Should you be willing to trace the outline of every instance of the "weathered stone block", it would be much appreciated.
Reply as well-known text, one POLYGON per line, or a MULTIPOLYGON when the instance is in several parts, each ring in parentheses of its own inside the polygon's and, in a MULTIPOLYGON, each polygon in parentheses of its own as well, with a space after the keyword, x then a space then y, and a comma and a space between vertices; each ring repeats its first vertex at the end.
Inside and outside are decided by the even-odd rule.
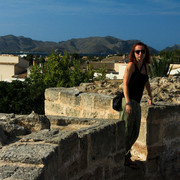
POLYGON ((103 179, 103 167, 100 166, 96 168, 93 174, 95 175, 93 176, 97 179, 103 179))
POLYGON ((88 147, 88 142, 87 135, 84 135, 84 136, 80 138, 80 170, 88 168, 87 167, 87 161, 88 147))
POLYGON ((173 152, 173 150, 167 154, 163 153, 165 154, 165 157, 162 158, 162 161, 160 165, 160 171, 163 178, 164 179, 179 179, 180 177, 180 170, 179 172, 180 166, 180 151, 179 153, 175 152, 173 152))
POLYGON ((124 174, 124 170, 125 170, 124 166, 115 166, 112 170, 112 176, 114 180, 116 178, 118 180, 124 180, 125 179, 124 174))
POLYGON ((89 157, 90 157, 89 161, 91 162, 96 161, 100 159, 102 159, 108 155, 106 154, 110 154, 115 152, 116 150, 116 124, 112 124, 107 126, 102 128, 102 126, 99 130, 92 132, 89 134, 90 138, 90 152, 89 157))
POLYGON ((111 109, 107 115, 107 119, 117 119, 117 120, 119 119, 119 113, 116 111, 114 110, 111 111, 111 109), (113 112, 112 112, 113 111, 113 112))
MULTIPOLYGON (((74 96, 78 96, 80 93, 78 89, 74 87, 70 88, 65 88, 61 89, 60 93, 60 102, 64 103, 61 101, 62 99, 61 98, 63 97, 68 99, 69 98, 72 96, 73 97, 74 96)), ((65 103, 68 103, 66 102, 68 101, 64 102, 65 103)))
POLYGON ((71 132, 67 132, 61 131, 55 129, 53 130, 46 129, 36 132, 34 132, 30 134, 23 137, 20 141, 23 142, 37 142, 42 141, 46 143, 59 144, 59 142, 62 140, 60 139, 71 134, 71 132))
POLYGON ((73 89, 68 89, 67 87, 67 91, 61 91, 60 96, 60 101, 59 101, 61 104, 73 106, 80 106, 81 98, 81 96, 79 96, 79 91, 73 91, 73 89))
POLYGON ((48 115, 62 115, 60 116, 64 115, 64 106, 61 104, 56 103, 48 101, 45 101, 45 114, 48 115))
POLYGON ((79 170, 79 165, 77 161, 75 161, 71 163, 68 168, 68 179, 70 179, 76 177, 77 174, 79 170))
POLYGON ((117 121, 116 134, 116 151, 119 152, 124 151, 125 153, 125 122, 123 121, 117 121))
POLYGON ((82 110, 82 112, 81 117, 90 118, 100 118, 98 112, 97 111, 93 111, 90 109, 86 109, 82 110))
POLYGON ((161 143, 162 139, 161 125, 160 124, 156 124, 148 123, 147 126, 147 145, 152 145, 157 143, 161 143))
MULTIPOLYGON (((57 168, 58 173, 58 177, 56 178, 57 180, 59 179, 62 180, 60 179, 65 180, 69 180, 68 177, 68 167, 64 166, 59 166, 58 170, 57 168)), ((53 178, 52 177, 52 179, 53 179, 53 178)))
POLYGON ((118 166, 123 167, 124 166, 125 156, 125 152, 123 151, 124 152, 118 153, 114 156, 114 161, 118 166))
POLYGON ((94 108, 96 109, 109 110, 109 108, 110 108, 112 104, 112 99, 114 99, 110 96, 105 95, 101 94, 97 94, 95 95, 94 96, 94 108))
POLYGON ((43 168, 41 167, 36 166, 32 167, 28 167, 18 166, 2 165, 4 166, 0 166, 0 179, 30 179, 34 179, 43 180, 45 179, 43 175, 43 168))
POLYGON ((0 147, 5 144, 7 143, 7 136, 6 136, 4 131, 2 127, 1 126, 0 124, 0 147))
POLYGON ((147 147, 148 155, 147 159, 150 160, 148 159, 152 159, 160 157, 164 150, 164 145, 160 145, 158 144, 155 146, 149 146, 147 147))
POLYGON ((80 180, 94 180, 95 178, 93 174, 93 172, 88 172, 83 174, 77 179, 80 180))
POLYGON ((18 162, 32 164, 43 164, 47 163, 49 158, 53 158, 52 157, 56 151, 57 145, 43 144, 12 144, 14 145, 2 149, 0 156, 0 160, 5 161, 14 162, 18 162))
POLYGON ((105 166, 107 167, 104 167, 104 179, 107 180, 111 179, 112 178, 111 174, 111 170, 109 166, 105 166))
POLYGON ((159 166, 160 158, 158 157, 155 158, 150 160, 149 159, 146 165, 146 170, 147 172, 145 173, 150 174, 151 173, 155 175, 155 177, 158 175, 160 167, 159 166))
POLYGON ((27 129, 31 132, 40 130, 45 129, 50 129, 50 123, 48 118, 47 120, 47 117, 43 115, 38 115, 37 113, 33 112, 29 115, 24 117, 21 117, 17 118, 18 123, 21 124, 27 129))
POLYGON ((64 89, 65 88, 49 88, 45 90, 45 100, 55 102, 53 101, 58 101, 59 97, 60 91, 64 89))
POLYGON ((81 98, 81 106, 86 109, 94 109, 94 95, 96 94, 90 93, 82 93, 84 94, 80 94, 81 98))
POLYGON ((76 108, 72 108, 70 107, 65 109, 67 110, 65 111, 66 113, 65 114, 70 117, 78 117, 80 114, 81 110, 76 108))
POLYGON ((62 159, 62 163, 71 162, 72 159, 73 161, 79 158, 79 139, 77 133, 71 133, 70 135, 66 136, 60 140, 62 141, 59 142, 60 154, 60 155, 62 159))
POLYGON ((171 138, 171 140, 175 138, 179 138, 180 136, 180 120, 179 122, 175 121, 176 122, 167 123, 165 127, 164 126, 163 138, 168 139, 170 140, 171 138))

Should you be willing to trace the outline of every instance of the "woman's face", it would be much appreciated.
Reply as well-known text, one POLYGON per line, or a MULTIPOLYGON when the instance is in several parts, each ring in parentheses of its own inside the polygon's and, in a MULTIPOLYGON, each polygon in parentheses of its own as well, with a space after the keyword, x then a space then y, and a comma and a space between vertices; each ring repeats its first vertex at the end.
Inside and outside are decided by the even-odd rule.
POLYGON ((134 54, 137 62, 143 61, 144 57, 145 59, 146 52, 144 46, 138 45, 137 45, 134 50, 134 54))

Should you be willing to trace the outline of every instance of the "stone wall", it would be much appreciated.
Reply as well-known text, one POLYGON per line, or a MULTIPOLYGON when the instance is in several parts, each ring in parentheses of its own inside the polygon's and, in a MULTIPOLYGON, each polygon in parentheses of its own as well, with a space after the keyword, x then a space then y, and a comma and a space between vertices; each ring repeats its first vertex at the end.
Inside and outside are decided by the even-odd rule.
POLYGON ((85 118, 114 119, 118 119, 119 114, 111 108, 112 106, 112 102, 113 96, 111 96, 103 94, 90 93, 86 92, 87 93, 82 93, 76 88, 50 88, 45 90, 45 114, 48 115, 56 115, 60 116, 79 117, 85 118))
MULTIPOLYGON (((179 128, 180 120, 180 104, 164 103, 156 102, 155 106, 149 106, 148 107, 146 103, 142 103, 142 118, 141 125, 140 134, 137 141, 133 147, 133 154, 141 160, 145 161, 146 166, 145 175, 148 178, 168 179, 172 176, 175 180, 180 176, 179 172, 180 168, 180 138, 179 134, 180 130, 179 128)), ((109 95, 98 94, 85 92, 86 93, 81 93, 75 88, 67 88, 69 89, 61 88, 52 88, 46 90, 45 97, 46 98, 45 105, 45 109, 46 115, 59 115, 76 117, 93 118, 101 118, 102 120, 109 119, 117 119, 118 123, 118 113, 112 109, 112 102, 113 96, 109 95)))
POLYGON ((158 177, 164 179, 179 179, 180 177, 180 105, 159 104, 159 106, 153 107, 150 108, 148 113, 147 122, 147 153, 148 151, 147 157, 146 170, 148 178, 149 177, 158 177))
POLYGON ((179 132, 180 118, 180 104, 167 104, 158 102, 153 106, 149 106, 145 103, 141 103, 142 107, 142 117, 140 133, 137 141, 133 147, 133 156, 145 164, 145 168, 143 167, 142 171, 134 170, 124 167, 124 156, 125 152, 124 141, 124 121, 118 121, 118 113, 112 109, 112 102, 113 96, 79 91, 77 88, 51 88, 46 90, 45 95, 45 108, 46 116, 33 113, 27 116, 23 116, 11 114, 0 118, 0 180, 8 179, 39 180, 59 179, 66 180, 106 179, 110 180, 133 179, 143 180, 158 179, 162 180, 167 179, 180 179, 180 136, 179 132))
POLYGON ((48 118, 51 123, 51 129, 46 129, 31 133, 25 136, 16 136, 13 141, 3 146, 0 150, 0 180, 4 179, 43 180, 74 180, 79 179, 83 180, 92 179, 124 179, 124 155, 125 151, 124 142, 124 122, 122 121, 110 120, 86 119, 63 117, 48 116, 48 118))

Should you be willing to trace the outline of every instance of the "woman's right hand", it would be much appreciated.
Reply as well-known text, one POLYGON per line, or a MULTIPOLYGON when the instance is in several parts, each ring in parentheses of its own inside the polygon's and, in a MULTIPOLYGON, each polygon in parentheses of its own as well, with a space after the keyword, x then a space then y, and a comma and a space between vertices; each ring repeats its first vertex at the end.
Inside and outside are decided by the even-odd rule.
POLYGON ((126 113, 131 114, 132 112, 132 108, 130 104, 128 105, 126 105, 126 113))

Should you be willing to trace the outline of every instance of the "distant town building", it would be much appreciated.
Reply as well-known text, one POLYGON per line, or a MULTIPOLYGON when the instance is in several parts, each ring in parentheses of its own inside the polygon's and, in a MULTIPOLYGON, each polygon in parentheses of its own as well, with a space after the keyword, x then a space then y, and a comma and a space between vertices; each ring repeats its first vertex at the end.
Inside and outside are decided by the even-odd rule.
POLYGON ((27 72, 27 68, 29 67, 29 61, 28 61, 24 59, 19 56, 9 55, 0 55, 0 81, 3 81, 12 82, 12 80, 16 80, 19 76, 19 80, 24 80, 26 76, 27 72))

